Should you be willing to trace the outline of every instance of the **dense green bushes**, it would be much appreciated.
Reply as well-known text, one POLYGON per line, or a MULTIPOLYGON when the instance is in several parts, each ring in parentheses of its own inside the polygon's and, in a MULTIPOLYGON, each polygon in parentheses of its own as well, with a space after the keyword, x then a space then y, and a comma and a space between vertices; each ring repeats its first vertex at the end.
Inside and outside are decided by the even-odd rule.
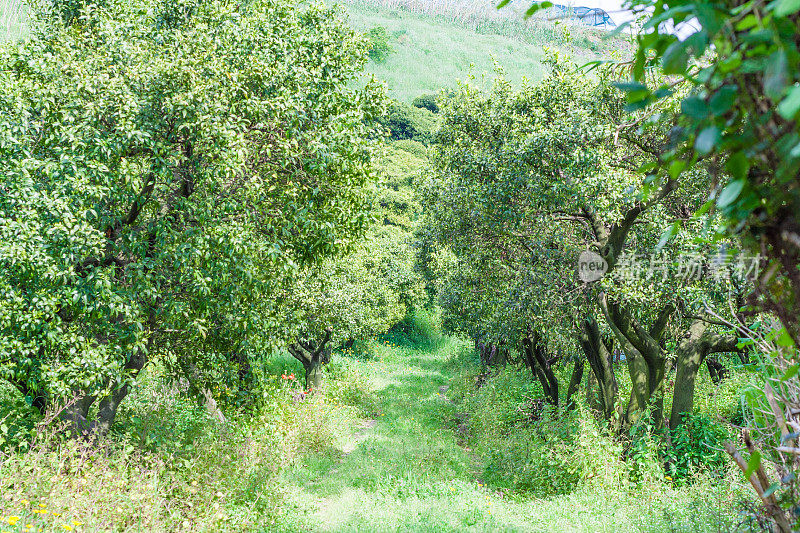
POLYGON ((412 101, 412 106, 419 108, 426 109, 434 113, 439 113, 439 107, 436 100, 437 95, 433 94, 425 94, 417 97, 412 101))
POLYGON ((557 411, 543 401, 541 387, 531 377, 527 370, 510 367, 490 375, 475 374, 475 366, 466 365, 461 378, 451 393, 461 413, 458 430, 465 442, 487 461, 482 477, 491 486, 542 497, 573 492, 582 484, 598 484, 607 488, 631 484, 690 483, 698 480, 723 478, 733 474, 722 449, 722 443, 731 436, 723 424, 706 413, 687 415, 685 424, 671 432, 671 439, 666 439, 644 419, 621 438, 596 421, 581 399, 577 408, 570 411, 557 411))
POLYGON ((391 138, 397 140, 414 140, 427 145, 433 142, 439 123, 438 117, 427 109, 411 106, 398 102, 394 102, 389 107, 387 114, 379 119, 379 123, 388 128, 391 138))
POLYGON ((385 27, 381 26, 377 26, 367 31, 367 37, 369 42, 368 47, 368 54, 371 59, 379 63, 384 62, 393 51, 392 47, 389 43, 389 35, 385 27))
MULTIPOLYGON (((38 426, 38 437, 29 451, 5 449, 0 469, 3 486, 2 516, 18 516, 21 526, 29 523, 52 530, 65 530, 64 525, 89 531, 130 530, 153 531, 291 531, 307 528, 307 519, 281 475, 314 456, 341 458, 341 441, 355 429, 361 416, 374 416, 375 400, 362 374, 346 360, 334 359, 326 388, 311 398, 298 401, 299 386, 296 380, 280 378, 299 370, 295 360, 280 355, 264 362, 262 388, 251 396, 247 412, 228 410, 229 424, 219 425, 161 368, 152 364, 127 403, 123 405, 112 433, 89 448, 80 440, 70 440, 54 434, 58 427, 38 426), (46 506, 47 514, 36 514, 39 504, 46 506)), ((222 404, 226 391, 222 388, 213 392, 222 404)))

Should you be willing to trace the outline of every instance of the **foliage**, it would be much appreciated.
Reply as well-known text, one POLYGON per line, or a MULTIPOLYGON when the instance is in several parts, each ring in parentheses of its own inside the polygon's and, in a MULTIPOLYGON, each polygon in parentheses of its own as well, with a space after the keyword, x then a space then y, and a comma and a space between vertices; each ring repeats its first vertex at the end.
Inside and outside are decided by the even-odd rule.
POLYGON ((685 480, 691 476, 704 471, 719 475, 725 472, 729 461, 723 452, 722 443, 730 438, 730 434, 725 428, 704 415, 686 414, 684 422, 672 431, 671 440, 672 447, 666 450, 667 460, 670 474, 674 480, 685 480))
POLYGON ((620 86, 627 91, 630 107, 640 109, 673 92, 665 83, 645 83, 647 70, 656 65, 667 75, 690 87, 683 97, 675 139, 660 157, 659 175, 670 174, 674 179, 704 160, 715 160, 728 174, 715 177, 714 198, 703 207, 704 211, 714 205, 723 218, 727 232, 744 232, 745 244, 754 252, 764 251, 776 270, 768 267, 760 280, 760 307, 776 313, 787 329, 789 345, 800 343, 800 279, 797 272, 800 259, 800 233, 797 215, 800 211, 800 82, 800 53, 796 39, 800 9, 796 2, 784 1, 709 4, 705 2, 632 0, 629 6, 647 14, 646 22, 637 37, 638 51, 631 70, 634 82, 620 86), (700 27, 689 36, 680 40, 669 28, 681 26, 688 21, 700 27))
POLYGON ((433 142, 438 123, 437 116, 426 109, 411 106, 399 102, 395 102, 389 106, 387 114, 379 118, 379 123, 388 128, 391 138, 397 140, 412 140, 420 142, 426 145, 433 142))
MULTIPOLYGON (((800 50, 798 48, 799 3, 785 0, 710 3, 684 0, 670 1, 632 0, 627 5, 644 14, 644 24, 635 39, 638 51, 631 66, 631 82, 619 85, 627 92, 630 110, 647 108, 660 99, 668 97, 676 87, 683 89, 680 113, 677 116, 674 138, 649 170, 655 181, 668 179, 687 181, 686 172, 705 161, 712 161, 713 178, 710 198, 699 211, 717 210, 721 218, 716 237, 737 234, 745 248, 754 254, 764 254, 766 263, 747 301, 750 312, 769 312, 781 322, 768 333, 752 335, 740 320, 739 332, 750 338, 759 337, 758 346, 762 358, 774 360, 779 367, 792 368, 798 357, 797 347, 800 346, 800 50), (652 80, 649 74, 657 69, 671 77, 667 80, 652 80)), ((775 499, 774 489, 767 489, 763 470, 759 470, 759 453, 752 442, 745 438, 753 465, 746 465, 732 446, 728 450, 748 478, 754 470, 759 474, 760 486, 753 486, 781 531, 797 527, 796 490, 789 483, 785 493, 796 494, 779 503, 787 511, 784 516, 775 499)), ((779 427, 796 400, 779 392, 765 411, 779 427)), ((780 477, 797 479, 798 459, 792 456, 780 477)), ((779 446, 791 446, 798 432, 784 427, 779 446)), ((787 372, 782 379, 790 388, 797 388, 797 371, 787 372)), ((771 448, 776 445, 767 438, 762 444, 771 448)), ((780 452, 767 450, 768 456, 782 456, 780 452)), ((770 365, 760 368, 766 374, 770 365)))
POLYGON ((375 26, 367 32, 367 37, 369 41, 368 50, 369 57, 374 61, 380 63, 385 62, 389 55, 393 52, 393 48, 389 43, 389 35, 385 27, 381 26, 375 26))
POLYGON ((288 299, 300 325, 296 334, 302 338, 320 339, 330 328, 334 345, 366 342, 378 335, 383 334, 422 304, 425 296, 423 280, 415 270, 415 258, 412 248, 413 231, 420 211, 411 183, 425 161, 417 156, 425 148, 414 141, 405 141, 406 150, 393 144, 385 147, 375 164, 381 181, 367 193, 372 205, 370 213, 375 220, 369 227, 365 236, 348 254, 327 260, 301 272, 302 276, 294 286, 288 299))
POLYGON ((365 59, 362 39, 340 22, 337 13, 315 5, 301 10, 280 1, 245 5, 223 1, 198 3, 183 21, 153 27, 146 3, 110 2, 105 8, 84 9, 81 21, 68 26, 42 13, 41 27, 29 41, 0 48, 0 164, 4 177, 0 206, 0 373, 41 410, 53 399, 78 395, 73 418, 83 419, 97 397, 106 430, 133 377, 153 356, 166 354, 165 362, 180 374, 193 367, 235 369, 239 355, 271 349, 285 343, 287 325, 282 302, 298 268, 345 250, 366 225, 364 186, 373 178, 367 126, 382 101, 375 85, 349 89, 365 59))
POLYGON ((412 102, 412 106, 419 108, 423 108, 435 113, 439 113, 439 107, 437 103, 437 95, 433 94, 424 94, 415 98, 412 102))

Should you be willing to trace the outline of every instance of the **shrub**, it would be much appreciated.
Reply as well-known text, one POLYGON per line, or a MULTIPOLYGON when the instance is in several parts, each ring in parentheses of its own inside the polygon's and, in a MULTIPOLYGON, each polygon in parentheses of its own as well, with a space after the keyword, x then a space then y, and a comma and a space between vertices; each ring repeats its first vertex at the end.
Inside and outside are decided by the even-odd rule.
POLYGON ((439 107, 436 101, 436 94, 425 94, 417 97, 413 100, 412 105, 417 108, 426 109, 434 113, 439 113, 439 107))
POLYGON ((487 450, 488 460, 484 475, 486 482, 493 485, 508 488, 518 492, 530 493, 539 497, 570 493, 576 488, 581 476, 580 464, 577 460, 574 434, 576 430, 573 417, 561 416, 552 412, 548 406, 542 414, 542 418, 531 425, 517 427, 505 438, 492 440, 493 446, 487 450))
POLYGON ((684 480, 696 473, 707 472, 714 475, 723 474, 728 462, 722 451, 723 442, 730 438, 729 432, 706 415, 698 414, 684 414, 684 423, 672 431, 672 447, 666 451, 669 472, 675 481, 684 480))
POLYGON ((411 139, 427 145, 434 141, 435 132, 438 128, 438 117, 426 109, 422 109, 397 102, 390 105, 386 115, 378 121, 389 130, 391 138, 395 140, 404 140, 411 139))
POLYGON ((392 145, 395 148, 406 152, 421 160, 427 160, 428 156, 428 149, 420 142, 407 139, 395 141, 392 145))
POLYGON ((381 26, 375 26, 367 32, 367 37, 369 41, 369 46, 368 53, 370 58, 376 62, 383 63, 394 50, 389 43, 389 35, 385 27, 381 26))

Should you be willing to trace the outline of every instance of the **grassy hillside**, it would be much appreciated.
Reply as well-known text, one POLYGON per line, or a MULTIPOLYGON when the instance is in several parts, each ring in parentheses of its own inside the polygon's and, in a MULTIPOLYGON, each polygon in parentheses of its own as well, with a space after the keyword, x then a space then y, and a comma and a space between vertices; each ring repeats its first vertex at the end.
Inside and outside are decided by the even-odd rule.
POLYGON ((23 22, 26 17, 26 8, 23 4, 22 0, 0 0, 0 42, 6 40, 17 39, 25 35, 27 31, 23 22))
POLYGON ((628 55, 629 43, 623 39, 606 40, 602 33, 581 26, 543 19, 525 22, 519 13, 511 13, 502 17, 479 14, 464 18, 455 17, 455 11, 411 11, 402 7, 392 8, 381 5, 379 1, 345 0, 344 4, 354 28, 365 32, 377 26, 386 27, 390 36, 389 43, 393 51, 384 62, 370 61, 366 70, 387 83, 390 97, 409 103, 419 94, 436 92, 440 89, 454 86, 457 79, 466 80, 471 74, 477 83, 491 79, 497 67, 503 69, 508 79, 518 82, 524 77, 536 81, 542 78, 545 70, 541 62, 547 47, 570 55, 580 62, 616 55, 628 55))

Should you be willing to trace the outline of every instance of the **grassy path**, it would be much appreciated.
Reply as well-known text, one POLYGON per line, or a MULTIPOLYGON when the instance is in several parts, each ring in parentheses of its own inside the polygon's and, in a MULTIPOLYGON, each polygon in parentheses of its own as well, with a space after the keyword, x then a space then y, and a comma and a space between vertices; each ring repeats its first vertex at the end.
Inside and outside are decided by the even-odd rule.
POLYGON ((446 359, 458 346, 447 344, 429 351, 387 346, 379 347, 377 360, 364 364, 364 372, 368 374, 381 400, 380 412, 372 426, 363 429, 354 449, 340 460, 325 458, 309 462, 305 472, 298 472, 299 476, 306 479, 303 489, 311 498, 320 501, 313 521, 320 531, 393 531, 402 530, 425 531, 504 529, 493 517, 496 497, 476 480, 475 462, 466 450, 458 445, 455 434, 443 424, 455 417, 455 406, 438 390, 450 380, 442 371, 446 359))
POLYGON ((357 532, 400 531, 609 531, 725 531, 708 522, 701 526, 694 524, 696 504, 675 492, 634 493, 588 486, 565 496, 537 499, 508 496, 481 483, 482 463, 480 458, 459 444, 454 430, 457 408, 440 390, 450 382, 447 360, 467 346, 450 339, 439 345, 424 350, 388 345, 378 346, 375 359, 359 364, 362 372, 368 376, 379 398, 379 413, 374 420, 367 420, 338 456, 313 456, 287 480, 297 487, 299 499, 313 507, 309 522, 311 531, 357 532))

